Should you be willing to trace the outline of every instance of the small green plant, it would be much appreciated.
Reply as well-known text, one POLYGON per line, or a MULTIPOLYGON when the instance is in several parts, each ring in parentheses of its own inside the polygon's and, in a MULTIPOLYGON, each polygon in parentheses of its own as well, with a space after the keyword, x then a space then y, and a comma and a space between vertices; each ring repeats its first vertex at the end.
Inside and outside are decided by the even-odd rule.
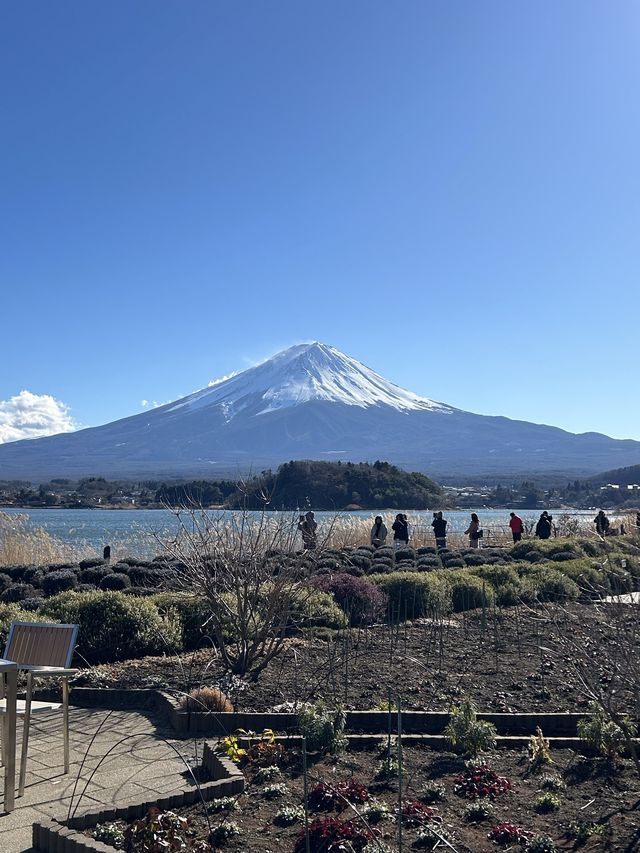
POLYGON ((98 824, 95 828, 93 834, 94 839, 108 845, 110 845, 118 849, 124 844, 124 832, 116 823, 106 823, 104 824, 98 824))
POLYGON ((292 806, 284 806, 279 809, 274 818, 274 823, 283 826, 289 826, 296 823, 302 822, 304 819, 304 810, 302 806, 298 805, 292 806))
POLYGON ((306 746, 309 751, 315 751, 335 753, 346 747, 347 741, 344 731, 346 716, 342 709, 330 710, 319 703, 313 706, 302 709, 299 714, 299 725, 302 736, 306 739, 306 746))
POLYGON ((558 774, 549 774, 541 777, 540 782, 541 789, 555 791, 560 791, 566 789, 566 784, 558 774))
POLYGON ((608 718, 602 708, 592 702, 590 717, 579 721, 577 727, 579 737, 590 747, 606 758, 609 763, 614 763, 617 756, 623 752, 628 739, 636 736, 636 727, 629 717, 622 718, 619 724, 608 718))
POLYGON ((394 818, 393 812, 385 802, 376 799, 372 799, 367 803, 365 804, 362 810, 362 814, 366 821, 372 824, 380 823, 394 818))
POLYGON ((527 847, 527 853, 556 853, 557 849, 554 841, 548 835, 537 835, 532 838, 527 847))
POLYGON ((553 763, 550 752, 549 741, 545 738, 541 728, 537 725, 535 734, 531 736, 528 747, 528 755, 529 765, 531 769, 535 770, 548 763, 553 763))
POLYGON ((229 840, 239 836, 243 832, 236 822, 228 820, 226 820, 212 830, 211 839, 215 845, 219 845, 223 844, 229 840))
POLYGON ((450 849, 443 841, 451 845, 455 840, 452 832, 440 823, 436 826, 428 825, 420 828, 417 834, 414 846, 417 848, 427 850, 441 850, 450 849))
POLYGON ((213 813, 233 811, 234 810, 239 810, 239 806, 236 797, 229 796, 225 796, 220 798, 215 798, 210 801, 208 805, 209 811, 213 813))
POLYGON ((546 792, 537 798, 534 804, 535 811, 541 814, 544 814, 557 811, 560 807, 560 801, 558 797, 551 792, 546 792))
POLYGON ((469 804, 464 810, 463 815, 466 822, 473 823, 478 823, 489 819, 493 817, 494 811, 493 806, 488 802, 482 801, 478 801, 469 804))
POLYGON ((480 753, 492 749, 496 743, 496 729, 494 725, 486 721, 478 721, 476 709, 470 697, 465 697, 459 706, 452 708, 450 715, 450 719, 444 731, 445 738, 453 750, 461 754, 468 754, 474 757, 480 753))
POLYGON ((274 764, 259 769, 256 773, 254 780, 257 784, 264 784, 272 781, 281 776, 280 768, 274 764))
POLYGON ((599 835, 603 834, 605 829, 604 825, 599 823, 580 820, 576 820, 569 823, 566 834, 568 838, 575 840, 578 845, 584 844, 590 838, 595 835, 599 835))
POLYGON ((379 781, 387 781, 398 777, 399 773, 399 766, 397 757, 393 754, 387 754, 378 765, 375 775, 375 779, 379 781))
POLYGON ((246 754, 246 749, 240 747, 239 743, 239 739, 237 735, 227 735, 218 742, 217 749, 217 753, 224 755, 232 761, 236 763, 240 762, 246 754))
POLYGON ((273 783, 265 786, 262 790, 262 796, 269 800, 278 799, 287 796, 289 792, 286 784, 281 782, 282 783, 273 783))
POLYGON ((430 804, 441 801, 445 798, 446 794, 445 786, 441 782, 433 781, 425 785, 420 794, 420 799, 425 803, 430 804))

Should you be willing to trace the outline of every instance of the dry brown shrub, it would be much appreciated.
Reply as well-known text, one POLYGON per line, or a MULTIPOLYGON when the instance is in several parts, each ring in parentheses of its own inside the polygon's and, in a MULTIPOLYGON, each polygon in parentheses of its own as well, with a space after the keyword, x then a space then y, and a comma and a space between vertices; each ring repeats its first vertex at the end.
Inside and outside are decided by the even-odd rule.
POLYGON ((192 690, 189 695, 184 697, 181 703, 181 707, 185 710, 191 711, 210 712, 234 712, 234 707, 232 703, 224 692, 217 688, 211 687, 203 687, 192 690))

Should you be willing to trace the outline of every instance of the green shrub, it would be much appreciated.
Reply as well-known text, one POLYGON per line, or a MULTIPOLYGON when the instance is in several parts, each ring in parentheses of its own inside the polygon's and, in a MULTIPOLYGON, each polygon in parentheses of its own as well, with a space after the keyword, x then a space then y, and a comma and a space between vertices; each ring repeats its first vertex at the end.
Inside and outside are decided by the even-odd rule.
POLYGON ((368 578, 374 582, 389 596, 388 614, 394 619, 415 618, 427 615, 438 615, 451 611, 451 597, 442 579, 441 572, 420 573, 414 572, 393 572, 388 574, 375 574, 368 578))
POLYGON ((610 763, 614 762, 616 757, 623 752, 628 738, 635 737, 637 733, 637 726, 627 717, 623 717, 618 724, 608 718, 600 707, 592 703, 590 717, 579 721, 577 727, 578 735, 587 745, 606 758, 610 763))
POLYGON ((609 592, 609 586, 600 564, 593 559, 583 557, 564 562, 556 569, 576 583, 582 596, 588 598, 598 597, 603 594, 609 592))
POLYGON ((3 649, 7 639, 10 626, 12 621, 45 622, 56 622, 61 620, 45 617, 40 614, 25 610, 17 604, 13 603, 0 603, 0 644, 3 649))
POLYGON ((445 739, 455 752, 476 756, 481 752, 491 749, 496 745, 496 729, 494 725, 487 721, 478 720, 475 707, 470 697, 465 697, 459 706, 453 708, 450 713, 450 719, 444 730, 445 739))
POLYGON ((341 709, 331 710, 319 703, 301 710, 298 717, 298 722, 301 734, 306 740, 306 746, 309 751, 318 751, 335 753, 344 747, 347 742, 344 732, 346 716, 341 709))
POLYGON ((90 663, 99 663, 131 658, 137 658, 169 651, 179 651, 181 647, 181 626, 177 618, 163 619, 151 599, 126 596, 121 593, 96 591, 83 593, 65 592, 46 600, 41 615, 52 617, 59 622, 79 624, 77 652, 90 663))
POLYGON ((28 598, 32 598, 36 593, 35 589, 31 584, 20 583, 7 587, 0 595, 0 601, 4 603, 16 603, 28 598))
POLYGON ((490 584, 467 570, 456 571, 446 575, 446 583, 450 593, 454 612, 459 612, 490 606, 494 600, 494 593, 490 584))
POLYGON ((171 612, 178 615, 182 628, 182 647, 186 650, 194 650, 204 645, 211 644, 212 640, 209 627, 207 623, 211 616, 211 606, 205 597, 181 593, 160 593, 153 596, 152 600, 163 617, 167 618, 171 612))
POLYGON ((524 600, 533 599, 539 601, 566 601, 578 599, 580 591, 576 583, 560 571, 546 567, 531 567, 522 576, 521 580, 524 600))
POLYGON ((305 586, 299 592, 293 603, 290 614, 289 621, 290 628, 294 630, 319 628, 340 629, 348 626, 348 617, 336 602, 331 594, 305 586))

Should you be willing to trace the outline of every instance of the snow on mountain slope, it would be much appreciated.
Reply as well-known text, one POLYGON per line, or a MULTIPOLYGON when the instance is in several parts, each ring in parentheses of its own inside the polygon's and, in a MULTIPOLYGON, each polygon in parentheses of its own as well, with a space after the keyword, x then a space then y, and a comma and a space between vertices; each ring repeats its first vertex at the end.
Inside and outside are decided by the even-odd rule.
POLYGON ((315 342, 290 347, 262 364, 220 381, 163 408, 170 413, 182 408, 191 409, 214 406, 220 406, 228 423, 241 411, 248 415, 261 415, 313 401, 326 401, 364 408, 372 406, 388 406, 399 411, 435 411, 446 413, 454 411, 451 407, 417 395, 390 382, 358 361, 325 344, 315 342))

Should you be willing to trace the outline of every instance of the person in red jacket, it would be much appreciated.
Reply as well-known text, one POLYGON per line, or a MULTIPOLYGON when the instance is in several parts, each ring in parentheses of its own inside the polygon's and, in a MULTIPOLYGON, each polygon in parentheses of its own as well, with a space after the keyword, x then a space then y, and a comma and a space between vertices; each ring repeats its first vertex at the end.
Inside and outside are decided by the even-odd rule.
POLYGON ((524 527, 522 519, 513 512, 511 512, 509 526, 511 530, 514 543, 521 540, 524 527))

